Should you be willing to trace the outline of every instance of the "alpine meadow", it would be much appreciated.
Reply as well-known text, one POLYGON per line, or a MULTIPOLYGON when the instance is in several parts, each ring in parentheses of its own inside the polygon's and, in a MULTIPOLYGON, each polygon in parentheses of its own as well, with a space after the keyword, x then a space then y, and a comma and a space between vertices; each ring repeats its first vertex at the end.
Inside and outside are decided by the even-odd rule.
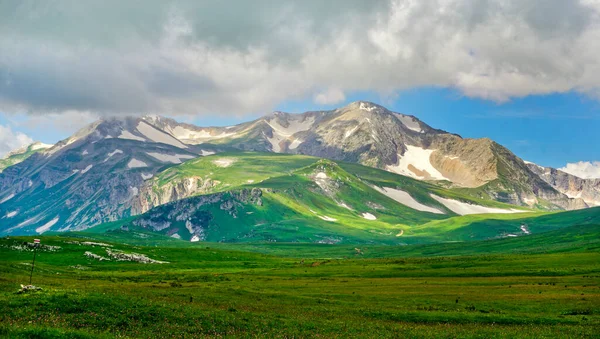
POLYGON ((600 4, 596 1, 476 0, 425 1, 393 0, 359 1, 107 1, 95 3, 59 0, 43 3, 26 0, 0 2, 0 338, 600 338, 600 108, 599 103, 600 4))

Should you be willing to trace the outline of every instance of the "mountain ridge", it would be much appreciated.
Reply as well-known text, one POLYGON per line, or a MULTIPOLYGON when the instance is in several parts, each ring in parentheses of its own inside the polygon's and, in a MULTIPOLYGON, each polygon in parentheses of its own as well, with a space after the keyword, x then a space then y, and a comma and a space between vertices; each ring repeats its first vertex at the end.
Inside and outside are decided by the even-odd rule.
POLYGON ((201 127, 158 116, 107 118, 95 122, 49 148, 31 155, 22 162, 6 169, 0 176, 0 230, 16 230, 35 225, 37 229, 79 229, 145 212, 158 205, 185 198, 213 185, 197 178, 180 183, 156 203, 146 206, 139 202, 139 195, 154 176, 187 160, 222 152, 251 151, 305 155, 374 167, 436 184, 472 197, 540 209, 571 209, 589 207, 581 198, 569 198, 543 179, 508 149, 489 139, 470 139, 431 127, 416 117, 390 111, 381 106, 363 100, 329 111, 313 111, 297 114, 274 112, 249 122, 227 127, 201 127))

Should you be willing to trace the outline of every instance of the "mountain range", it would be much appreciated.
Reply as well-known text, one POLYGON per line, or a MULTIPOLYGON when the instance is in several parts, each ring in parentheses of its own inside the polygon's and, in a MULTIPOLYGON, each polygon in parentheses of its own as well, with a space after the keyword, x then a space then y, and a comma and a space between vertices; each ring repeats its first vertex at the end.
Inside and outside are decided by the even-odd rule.
MULTIPOLYGON (((394 112, 370 102, 359 101, 338 109, 295 114, 276 112, 253 121, 227 127, 200 127, 157 116, 110 118, 97 121, 54 145, 35 144, 10 153, 0 163, 0 234, 36 234, 52 231, 84 230, 94 226, 142 227, 187 240, 242 241, 247 240, 349 242, 367 239, 374 242, 395 243, 410 236, 419 237, 418 226, 456 216, 484 213, 514 215, 526 212, 571 210, 600 205, 600 180, 579 178, 558 170, 523 161, 506 148, 489 139, 470 139, 431 127, 415 117, 394 112)), ((502 230, 490 236, 510 236, 525 230, 502 230)))

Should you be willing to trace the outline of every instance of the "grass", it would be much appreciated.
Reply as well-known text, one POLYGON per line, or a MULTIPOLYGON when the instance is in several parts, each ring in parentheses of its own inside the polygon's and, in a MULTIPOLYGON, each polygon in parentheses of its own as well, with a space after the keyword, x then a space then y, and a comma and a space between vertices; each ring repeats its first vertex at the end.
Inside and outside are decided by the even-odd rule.
POLYGON ((595 337, 600 323, 600 228, 595 225, 583 225, 526 237, 459 244, 362 247, 363 255, 348 246, 304 244, 304 249, 288 252, 295 244, 193 244, 186 242, 160 243, 159 238, 150 247, 112 242, 113 249, 144 254, 169 264, 144 264, 129 262, 97 261, 86 258, 83 253, 87 251, 106 256, 105 247, 79 244, 83 240, 106 241, 107 235, 85 234, 42 237, 42 244, 62 247, 54 252, 43 251, 38 253, 33 283, 44 289, 37 293, 15 294, 19 284, 28 282, 32 252, 12 248, 32 238, 0 238, 0 336, 13 338, 170 337, 345 337, 486 338, 595 337), (251 247, 271 247, 271 255, 247 251, 251 247), (511 249, 521 250, 521 254, 506 254, 511 249), (337 251, 346 251, 344 256, 336 256, 337 251))

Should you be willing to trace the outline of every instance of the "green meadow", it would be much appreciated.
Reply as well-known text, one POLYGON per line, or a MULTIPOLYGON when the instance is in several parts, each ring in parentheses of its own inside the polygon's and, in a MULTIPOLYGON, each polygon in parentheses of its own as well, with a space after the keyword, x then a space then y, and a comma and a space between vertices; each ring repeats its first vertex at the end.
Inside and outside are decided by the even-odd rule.
POLYGON ((378 338, 596 338, 600 333, 600 225, 580 225, 518 238, 428 245, 390 246, 381 245, 251 244, 189 243, 152 234, 135 232, 77 233, 41 237, 43 244, 60 247, 38 250, 33 280, 43 290, 19 294, 19 285, 28 283, 33 251, 21 245, 32 237, 0 238, 0 336, 10 338, 168 338, 219 337, 342 338, 353 337, 378 338), (142 254, 165 263, 145 263, 111 260, 100 261, 84 256, 85 251, 106 258, 110 251, 142 254))

